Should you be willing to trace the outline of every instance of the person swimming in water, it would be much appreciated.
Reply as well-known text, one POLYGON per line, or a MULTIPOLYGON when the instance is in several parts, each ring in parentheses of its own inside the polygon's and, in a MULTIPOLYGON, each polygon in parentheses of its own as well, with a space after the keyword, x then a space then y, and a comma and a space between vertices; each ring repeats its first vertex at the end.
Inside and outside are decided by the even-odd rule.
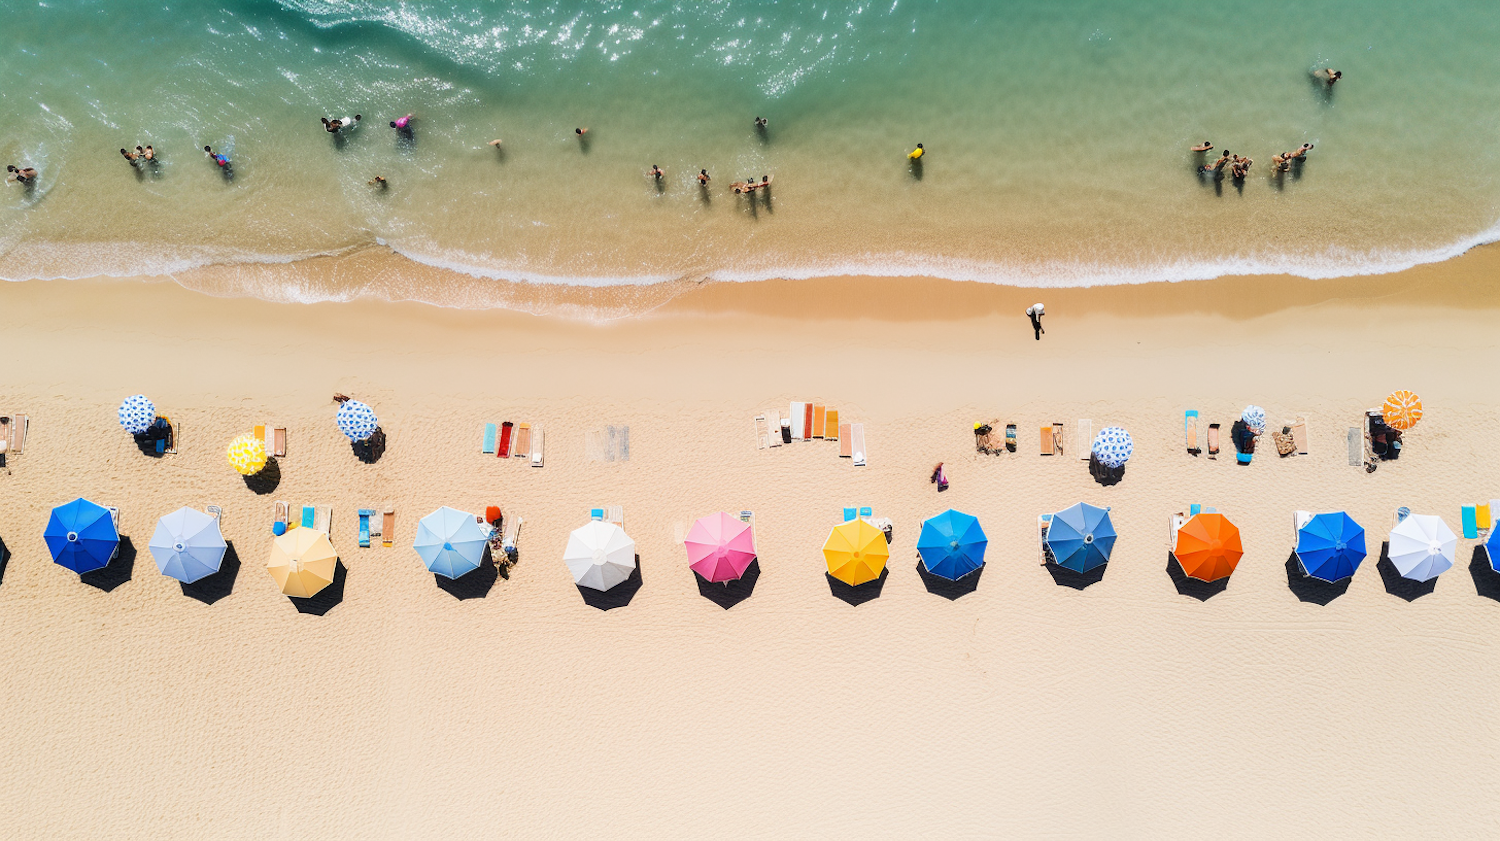
POLYGON ((1213 149, 1213 145, 1210 141, 1206 140, 1197 146, 1191 147, 1190 152, 1200 153, 1205 152, 1213 149))
POLYGON ((925 154, 925 150, 922 143, 916 144, 916 148, 907 155, 908 158, 913 161, 920 161, 925 154))
POLYGON ((7 165, 8 179, 9 180, 28 186, 37 178, 38 174, 37 170, 31 167, 18 167, 14 165, 7 165))
POLYGON ((139 154, 130 152, 126 148, 121 148, 120 152, 132 168, 136 168, 138 165, 138 161, 141 156, 139 154))
POLYGON ((586 127, 575 128, 575 135, 580 138, 584 135, 588 133, 589 129, 586 127))
POLYGON ((768 124, 768 119, 758 116, 754 119, 754 124, 757 129, 763 130, 767 128, 768 124))
POLYGON ((150 145, 145 146, 144 148, 139 145, 136 148, 137 155, 147 161, 155 163, 154 148, 150 145))
POLYGON ((376 175, 372 180, 368 182, 370 185, 375 186, 383 190, 388 188, 388 181, 382 175, 376 175))
POLYGON ((490 141, 488 143, 489 146, 499 148, 502 144, 502 140, 498 138, 490 141))
POLYGON ((653 164, 652 168, 648 174, 653 177, 657 182, 661 181, 664 175, 664 171, 657 165, 653 164))
POLYGON ((1221 172, 1225 165, 1231 162, 1231 153, 1228 149, 1222 151, 1221 156, 1214 163, 1205 165, 1199 168, 1200 173, 1217 173, 1221 172))
POLYGON ((1305 159, 1307 152, 1314 148, 1312 143, 1304 143, 1303 145, 1293 152, 1289 153, 1289 160, 1297 160, 1299 161, 1305 159))
POLYGON ((711 179, 711 178, 705 169, 700 169, 700 173, 696 177, 700 185, 701 186, 706 187, 711 179))
POLYGON ((1335 70, 1331 68, 1323 68, 1313 72, 1314 77, 1324 82, 1330 88, 1342 78, 1342 71, 1335 70))
POLYGON ((204 145, 204 152, 221 168, 225 168, 229 166, 230 162, 229 158, 221 154, 216 154, 209 145, 204 145))

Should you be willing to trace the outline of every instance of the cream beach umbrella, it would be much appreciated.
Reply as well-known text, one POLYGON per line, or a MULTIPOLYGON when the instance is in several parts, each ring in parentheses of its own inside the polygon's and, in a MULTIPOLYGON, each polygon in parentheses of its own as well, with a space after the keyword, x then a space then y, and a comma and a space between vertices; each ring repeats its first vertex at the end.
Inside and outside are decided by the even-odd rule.
POLYGON ((266 466, 268 456, 264 442, 247 434, 238 437, 232 441, 227 450, 227 459, 231 467, 242 475, 248 476, 257 474, 266 466))
POLYGON ((1457 536, 1438 516, 1410 514, 1393 528, 1389 536, 1388 556, 1403 578, 1424 582, 1433 579, 1453 566, 1456 550, 1457 536))
POLYGON ((604 591, 624 582, 631 576, 636 567, 636 544, 619 525, 595 520, 573 531, 570 536, 564 554, 564 560, 578 586, 604 591))
POLYGON ((296 528, 274 540, 267 567, 270 574, 285 595, 302 598, 313 596, 333 582, 338 556, 327 535, 318 530, 307 528, 296 528))

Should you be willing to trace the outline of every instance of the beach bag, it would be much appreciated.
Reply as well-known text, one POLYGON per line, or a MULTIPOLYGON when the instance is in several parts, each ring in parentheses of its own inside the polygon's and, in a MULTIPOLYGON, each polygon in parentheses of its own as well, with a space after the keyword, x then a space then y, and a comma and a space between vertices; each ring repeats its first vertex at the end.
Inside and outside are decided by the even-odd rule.
POLYGON ((1272 437, 1279 455, 1283 457, 1287 456, 1294 452, 1296 448, 1294 439, 1290 433, 1290 427, 1284 427, 1281 431, 1274 433, 1272 437))

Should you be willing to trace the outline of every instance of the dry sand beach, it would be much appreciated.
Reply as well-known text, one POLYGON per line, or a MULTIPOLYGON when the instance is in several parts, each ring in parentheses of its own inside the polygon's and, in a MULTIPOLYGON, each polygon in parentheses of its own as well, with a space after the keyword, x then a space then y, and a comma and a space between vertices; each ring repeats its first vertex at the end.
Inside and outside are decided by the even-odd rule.
MULTIPOLYGON (((0 331, 6 351, 0 410, 30 414, 30 441, 0 480, 0 664, 0 826, 9 837, 1158 837, 1492 837, 1500 814, 1494 796, 1500 585, 1463 539, 1459 564, 1424 594, 1387 582, 1373 558, 1399 504, 1458 523, 1459 505, 1500 496, 1494 377, 1500 354, 1499 248, 1391 275, 1314 282, 1276 277, 1045 292, 1047 336, 1036 343, 1022 313, 1037 291, 934 280, 836 279, 676 288, 670 300, 586 300, 601 293, 545 291, 546 316, 364 301, 302 305, 210 296, 169 282, 0 283, 0 331), (524 516, 519 562, 508 578, 442 589, 410 548, 417 518, 442 505, 524 516), (332 537, 347 571, 319 615, 299 612, 264 572, 274 500, 334 506, 332 537), (182 505, 220 504, 239 568, 229 592, 206 604, 156 572, 146 546, 158 517, 182 505), (559 558, 569 531, 602 504, 619 504, 640 552, 641 586, 627 605, 605 611, 585 603, 559 558), (703 595, 674 536, 678 525, 719 510, 753 509, 761 560, 751 596, 727 609, 703 595), (1167 570, 1167 516, 1195 502, 1219 507, 1242 527, 1247 553, 1225 589, 1205 599, 1181 594, 1167 570), (1288 581, 1294 509, 1347 510, 1369 529, 1373 555, 1344 591, 1313 596, 1288 581), (1083 590, 1060 585, 1038 563, 1036 516, 1082 500, 1111 507, 1121 538, 1101 580, 1083 590), (868 505, 895 522, 891 567, 877 598, 852 606, 832 594, 819 549, 844 505, 868 505), (90 585, 50 561, 40 536, 49 508, 80 495, 120 508, 130 551, 90 585), (1182 410, 1228 425, 1247 402, 1265 405, 1272 422, 1308 417, 1311 454, 1280 460, 1267 447, 1248 468, 1183 453, 1182 410), (951 506, 978 515, 991 541, 977 589, 952 600, 928 591, 915 565, 920 520, 951 506), (802 398, 824 401, 867 427, 870 465, 857 470, 825 442, 756 450, 751 417, 802 398), (1401 458, 1370 474, 1346 464, 1344 431, 1396 387, 1419 391, 1428 409, 1401 458), (1038 425, 1080 419, 1128 427, 1137 447, 1121 485, 1098 487, 1076 455, 1037 456, 1038 425), (259 496, 223 463, 226 442, 260 422, 289 427, 289 450, 276 491, 259 496), (184 427, 180 454, 145 457, 115 422, 115 405, 139 391, 184 427), (481 423, 509 419, 543 425, 549 452, 541 470, 479 454, 481 423), (372 403, 390 440, 378 464, 361 464, 332 422, 336 390, 372 403), (396 508, 395 548, 356 548, 356 508, 396 508), (629 462, 590 462, 584 438, 607 423, 631 426, 629 462), (971 424, 994 419, 1019 425, 1017 454, 976 455, 971 424), (578 307, 608 305, 640 317, 589 322, 578 307), (953 488, 940 496, 926 477, 944 460, 953 488)), ((373 252, 391 279, 421 270, 373 252)), ((283 271, 338 272, 335 260, 283 271)), ((204 275, 182 279, 199 290, 224 280, 204 275)))

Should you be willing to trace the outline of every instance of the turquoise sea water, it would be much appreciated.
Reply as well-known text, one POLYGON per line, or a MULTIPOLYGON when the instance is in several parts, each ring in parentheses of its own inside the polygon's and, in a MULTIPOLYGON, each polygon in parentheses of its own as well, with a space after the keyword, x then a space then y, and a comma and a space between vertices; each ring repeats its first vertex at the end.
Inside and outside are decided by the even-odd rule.
MULTIPOLYGON (((1015 3, 998 0, 846 2, 516 2, 512 0, 259 0, 123 4, 115 0, 51 0, 8 7, 0 53, 0 158, 41 170, 37 186, 0 192, 0 276, 12 279, 155 273, 214 263, 277 263, 375 244, 480 277, 595 284, 710 277, 735 279, 839 273, 918 274, 1043 286, 1181 279, 1284 270, 1312 277, 1387 270, 1444 257, 1496 236, 1500 210, 1500 4, 1489 2, 1266 2, 1228 8, 1184 1, 1015 3), (1204 138, 1257 160, 1244 184, 1200 179, 1187 147, 1204 138), (1314 142, 1307 165, 1273 179, 1271 154, 1314 142), (749 201, 728 191, 731 180, 773 174, 773 193, 749 201), (162 165, 132 171, 117 149, 153 143, 162 165), (359 112, 362 127, 336 142, 318 119, 359 112), (1331 92, 1311 80, 1311 70, 1331 64, 1346 76, 1331 92), (233 179, 206 160, 202 145, 231 150, 233 179), (412 111, 414 132, 401 138, 386 123, 412 111), (904 155, 918 141, 930 151, 917 171, 904 155), (705 194, 692 178, 701 167, 715 178, 705 194), (644 173, 655 163, 668 171, 659 188, 644 173), (368 186, 376 173, 390 179, 386 191, 368 186)), ((303 300, 358 294, 358 289, 296 288, 245 288, 250 295, 303 300)), ((460 305, 489 305, 469 284, 462 300, 437 289, 405 289, 402 296, 460 305)))

